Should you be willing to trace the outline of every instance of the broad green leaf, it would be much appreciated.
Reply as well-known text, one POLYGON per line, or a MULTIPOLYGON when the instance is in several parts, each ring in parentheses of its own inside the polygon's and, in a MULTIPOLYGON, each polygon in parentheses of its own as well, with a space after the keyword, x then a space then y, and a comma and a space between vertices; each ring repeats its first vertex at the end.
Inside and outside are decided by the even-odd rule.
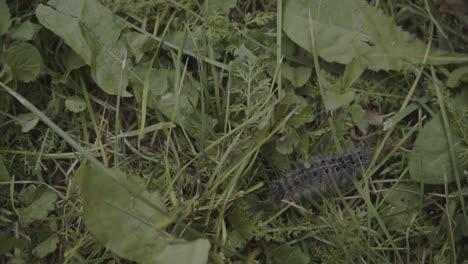
POLYGON ((131 50, 135 57, 135 62, 138 63, 142 58, 145 53, 154 49, 157 47, 157 42, 150 38, 149 36, 142 34, 134 32, 129 32, 125 34, 125 36, 128 44, 131 50))
POLYGON ((76 173, 83 202, 83 217, 87 227, 100 243, 121 257, 143 263, 154 261, 167 245, 168 242, 164 233, 161 229, 171 223, 164 205, 158 196, 147 192, 142 183, 129 181, 122 172, 114 172, 120 184, 95 167, 83 164, 76 173), (158 209, 151 207, 121 185, 126 186, 135 193, 140 195, 154 204, 158 209))
MULTIPOLYGON (((283 10, 283 29, 290 38, 300 46, 308 51, 313 53, 311 34, 313 28, 316 50, 320 57, 329 62, 335 62, 348 65, 354 58, 360 58, 369 69, 376 70, 401 70, 406 63, 419 64, 423 62, 426 49, 426 44, 404 31, 393 22, 392 18, 386 15, 381 11, 361 0, 349 0, 345 1, 339 0, 287 0, 283 10), (312 20, 312 28, 308 21, 312 20)), ((428 64, 464 63, 468 61, 468 56, 461 54, 450 53, 432 48, 427 59, 428 64)))
POLYGON ((42 67, 43 63, 42 58, 38 50, 33 45, 26 43, 22 42, 18 42, 9 47, 6 51, 2 54, 0 59, 9 66, 15 78, 21 81, 28 82, 34 81, 38 77, 42 67))
POLYGON ((57 200, 58 196, 54 191, 43 185, 36 188, 32 188, 29 193, 27 198, 22 198, 31 201, 29 206, 22 208, 18 208, 17 211, 20 217, 23 221, 27 223, 31 222, 36 219, 45 219, 48 215, 49 211, 53 210, 55 207, 55 201, 57 200))
POLYGON ((365 67, 365 66, 361 59, 359 58, 354 58, 346 67, 343 76, 342 85, 344 89, 346 89, 352 86, 359 78, 364 71, 365 67))
POLYGON ((197 47, 194 43, 194 42, 198 41, 191 38, 196 36, 195 35, 189 34, 187 32, 175 30, 170 30, 172 31, 167 32, 164 38, 164 40, 178 47, 182 46, 183 43, 183 49, 195 52, 195 53, 200 51, 197 51, 197 47))
POLYGON ((59 242, 59 237, 55 235, 43 241, 33 248, 32 253, 36 256, 40 258, 44 258, 48 255, 53 252, 57 249, 57 245, 59 242))
POLYGON ((39 118, 33 113, 25 113, 27 114, 23 114, 19 115, 15 121, 16 121, 16 123, 22 127, 22 132, 26 133, 33 129, 38 123, 39 122, 39 118))
POLYGON ((350 92, 343 92, 337 89, 331 88, 327 90, 326 90, 325 94, 324 103, 327 110, 330 111, 335 110, 339 108, 347 106, 353 101, 355 96, 354 92, 348 91, 350 92))
POLYGON ((190 264, 206 264, 208 261, 208 255, 210 247, 210 242, 206 239, 198 239, 193 241, 173 244, 169 245, 159 254, 158 261, 152 263, 165 264, 183 263, 190 264))
POLYGON ((122 96, 132 96, 125 90, 128 84, 128 74, 126 70, 122 70, 127 52, 124 43, 120 38, 123 30, 127 27, 117 20, 110 11, 95 0, 59 0, 61 1, 50 0, 47 5, 40 4, 36 10, 36 15, 40 23, 63 39, 63 41, 82 57, 86 64, 91 66, 91 75, 100 88, 109 94, 115 95, 119 93, 119 89, 122 89, 122 96))
POLYGON ((419 187, 415 184, 410 184, 398 183, 392 190, 386 191, 385 196, 386 201, 388 202, 390 207, 388 211, 386 211, 384 219, 387 223, 387 227, 393 230, 401 230, 406 228, 416 213, 417 215, 418 206, 421 200, 421 196, 419 187))
POLYGON ((50 6, 40 4, 36 10, 36 16, 41 24, 56 34, 69 46, 78 54, 83 58, 87 65, 91 65, 93 55, 93 51, 81 28, 79 18, 82 16, 72 17, 73 11, 67 12, 67 4, 69 4, 71 10, 74 6, 78 12, 83 9, 83 0, 78 1, 72 1, 75 3, 66 3, 70 1, 59 1, 49 2, 50 6))
POLYGON ((301 87, 310 79, 312 71, 312 67, 293 67, 285 63, 284 62, 281 66, 281 68, 282 76, 290 82, 295 87, 301 87))
POLYGON ((203 239, 187 242, 176 240, 164 232, 164 228, 174 220, 167 211, 158 194, 146 191, 143 183, 140 179, 135 177, 127 178, 125 174, 116 171, 114 175, 119 183, 95 167, 83 164, 78 170, 76 174, 79 184, 81 195, 83 199, 83 217, 87 227, 99 242, 121 257, 141 263, 192 263, 197 264, 206 263, 209 247, 209 242, 203 239), (138 197, 142 197, 153 204, 153 208, 138 197))
MULTIPOLYGON (((431 184, 444 184, 446 178, 448 183, 452 182, 456 180, 452 165, 450 158, 449 148, 441 115, 439 114, 426 124, 421 131, 416 140, 410 155, 409 164, 409 170, 411 178, 416 181, 431 184)), ((462 147, 462 139, 450 130, 452 135, 453 142, 456 154, 462 147)), ((461 160, 457 160, 458 168, 460 170, 459 175, 463 175, 462 171, 461 160)))
POLYGON ((86 109, 86 105, 85 100, 78 96, 70 96, 72 97, 68 97, 65 102, 65 107, 66 105, 67 109, 73 112, 78 113, 83 111, 86 109))
POLYGON ((362 133, 366 133, 368 127, 368 123, 364 117, 365 117, 366 113, 364 109, 358 104, 353 104, 352 106, 348 108, 348 110, 351 115, 352 119, 354 123, 359 129, 362 133))
POLYGON ((9 8, 6 2, 6 0, 0 0, 0 36, 1 36, 9 31, 8 30, 11 24, 11 20, 10 19, 11 17, 9 8))
MULTIPOLYGON (((161 96, 169 92, 169 80, 174 73, 174 72, 168 69, 157 69, 154 68, 150 69, 149 80, 148 103, 148 107, 155 109, 158 109, 159 100, 157 99, 161 96)), ((135 69, 139 79, 135 78, 131 79, 135 95, 135 96, 139 102, 142 101, 143 83, 148 65, 143 63, 135 67, 135 69)))
POLYGON ((67 76, 72 71, 76 69, 78 69, 86 65, 86 63, 81 56, 77 54, 74 50, 70 49, 67 49, 61 58, 61 60, 64 65, 66 69, 67 76))
POLYGON ((40 26, 34 24, 27 20, 27 21, 20 23, 15 24, 11 27, 10 31, 10 35, 12 39, 22 40, 23 41, 27 41, 32 40, 39 29, 40 26))

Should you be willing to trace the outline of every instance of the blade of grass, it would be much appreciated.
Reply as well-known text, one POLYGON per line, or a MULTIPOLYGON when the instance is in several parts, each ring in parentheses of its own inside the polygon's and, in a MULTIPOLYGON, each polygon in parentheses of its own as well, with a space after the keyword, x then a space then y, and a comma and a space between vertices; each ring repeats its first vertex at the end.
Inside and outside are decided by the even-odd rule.
POLYGON ((282 56, 282 11, 283 1, 281 0, 277 0, 277 12, 276 17, 277 15, 276 26, 276 44, 277 48, 276 55, 276 61, 278 66, 279 64, 277 84, 278 86, 278 94, 280 98, 283 97, 282 82, 281 64, 283 59, 282 56))
POLYGON ((439 87, 440 82, 437 77, 435 72, 434 67, 431 66, 431 71, 433 84, 436 91, 437 98, 442 116, 444 128, 445 133, 449 148, 451 166, 453 171, 455 175, 458 192, 464 218, 465 221, 468 222, 468 220, 464 198, 461 194, 462 192, 461 178, 459 174, 454 147, 450 126, 446 109, 443 97, 440 86, 439 87))
MULTIPOLYGON (((146 124, 147 109, 147 105, 148 101, 151 76, 153 66, 161 48, 162 42, 159 43, 156 49, 148 66, 148 68, 145 74, 145 80, 144 78, 143 88, 141 108, 141 114, 140 131, 138 139, 138 144, 139 148, 141 145, 141 141, 144 136, 144 131, 146 124)), ((161 39, 162 38, 163 40, 171 24, 174 17, 174 12, 169 19, 166 26, 163 31, 161 39)))

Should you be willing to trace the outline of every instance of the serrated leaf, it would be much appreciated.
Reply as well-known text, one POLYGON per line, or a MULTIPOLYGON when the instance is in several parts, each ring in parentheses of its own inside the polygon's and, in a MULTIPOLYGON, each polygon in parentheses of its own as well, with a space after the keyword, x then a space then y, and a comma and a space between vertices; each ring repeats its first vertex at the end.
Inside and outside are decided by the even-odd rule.
POLYGON ((10 19, 11 17, 9 8, 6 2, 6 0, 0 0, 0 36, 1 36, 8 32, 8 30, 11 24, 11 20, 10 19))
POLYGON ((86 105, 85 100, 78 96, 70 96, 72 97, 68 97, 65 102, 65 107, 66 105, 67 109, 75 113, 78 113, 83 111, 86 109, 86 105))
POLYGON ((175 220, 167 210, 157 194, 146 191, 143 182, 137 177, 128 178, 124 173, 116 171, 114 175, 116 180, 108 176, 94 166, 82 165, 76 173, 83 202, 83 217, 87 227, 99 242, 121 257, 141 263, 166 263, 170 260, 176 260, 180 263, 206 263, 209 246, 208 241, 202 239, 190 242, 176 241, 164 232, 164 228, 175 220), (153 206, 149 205, 139 198, 140 196, 150 202, 153 206))
MULTIPOLYGON (((444 127, 441 115, 439 114, 426 124, 418 135, 410 155, 409 162, 409 170, 411 178, 416 181, 431 184, 445 184, 445 177, 448 183, 452 182, 456 180, 452 165, 447 138, 445 134, 444 127)), ((462 139, 450 130, 454 146, 456 154, 462 147, 462 139)), ((462 160, 457 160, 459 175, 463 175, 461 169, 462 160)))
POLYGON ((48 215, 49 211, 53 210, 55 207, 55 202, 59 196, 56 193, 45 186, 41 185, 35 189, 30 198, 34 201, 27 207, 17 209, 18 214, 22 220, 27 223, 31 222, 37 219, 45 219, 48 215))
POLYGON ((284 62, 281 66, 281 68, 282 76, 290 82, 295 87, 301 87, 310 79, 312 71, 312 67, 293 67, 285 63, 284 62))
MULTIPOLYGON (((382 13, 381 11, 361 0, 329 0, 325 1, 317 0, 288 0, 285 5, 283 15, 283 29, 288 36, 301 47, 310 52, 314 52, 312 47, 311 36, 312 28, 308 20, 312 21, 316 50, 321 58, 327 61, 348 64, 355 58, 360 58, 370 70, 394 70, 399 71, 406 63, 421 64, 424 60, 427 45, 394 24, 392 18, 382 13)), ((433 64, 463 63, 468 61, 468 56, 461 54, 450 53, 432 48, 427 59, 426 64, 433 64)))
POLYGON ((91 66, 91 75, 94 80, 102 90, 109 94, 118 95, 121 88, 121 96, 132 96, 125 90, 128 84, 128 74, 126 70, 122 70, 127 51, 123 42, 120 38, 122 32, 126 27, 123 23, 119 22, 108 9, 95 0, 62 0, 60 1, 49 1, 47 5, 39 4, 36 10, 36 16, 41 24, 62 38, 64 42, 68 45, 78 54, 82 57, 86 64, 91 66))
POLYGON ((36 47, 30 44, 22 42, 17 42, 8 48, 3 54, 1 58, 4 63, 8 65, 15 78, 21 81, 25 82, 29 82, 33 81, 38 77, 42 67, 43 63, 42 58, 39 52, 36 47))

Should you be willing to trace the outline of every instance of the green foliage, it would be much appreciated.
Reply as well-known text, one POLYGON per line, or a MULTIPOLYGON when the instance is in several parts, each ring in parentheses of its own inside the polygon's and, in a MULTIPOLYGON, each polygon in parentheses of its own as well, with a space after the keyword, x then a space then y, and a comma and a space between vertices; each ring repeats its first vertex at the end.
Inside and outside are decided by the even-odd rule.
MULTIPOLYGON (((358 57, 368 68, 374 70, 395 70, 400 71, 406 63, 421 64, 425 60, 426 44, 417 39, 394 24, 391 18, 362 0, 354 0, 346 1, 334 0, 323 3, 319 0, 288 0, 284 6, 283 21, 283 29, 290 38, 300 46, 310 52, 314 52, 312 41, 312 32, 314 36, 316 53, 326 61, 348 64, 358 57)), ((431 49, 426 62, 430 64, 438 64, 461 63, 468 61, 468 57, 462 54, 454 54, 435 49, 431 49)))
POLYGON ((462 66, 456 69, 457 70, 452 71, 447 79, 447 83, 446 83, 448 87, 453 88, 460 86, 462 82, 468 82, 468 66, 462 66))
POLYGON ((11 38, 22 41, 28 41, 33 39, 39 30, 41 26, 34 24, 28 20, 24 21, 25 22, 15 24, 12 26, 10 36, 11 34, 11 38))
POLYGON ((149 84, 150 84, 148 93, 149 97, 147 104, 149 108, 157 109, 169 119, 175 122, 183 128, 193 137, 197 139, 209 138, 213 133, 212 129, 216 121, 204 115, 197 110, 200 96, 197 87, 197 82, 189 76, 182 80, 182 84, 176 83, 176 71, 169 69, 157 69, 153 68, 149 69, 147 64, 141 64, 135 68, 135 78, 131 79, 132 84, 135 96, 138 102, 142 101, 144 85, 143 81, 147 72, 150 71, 149 84))
POLYGON ((18 208, 17 211, 20 218, 23 222, 29 223, 37 219, 44 219, 48 216, 49 212, 56 208, 54 204, 58 197, 56 193, 45 186, 41 185, 39 186, 31 185, 22 191, 19 198, 26 207, 18 208))
POLYGON ((359 105, 358 104, 354 104, 348 108, 348 110, 351 115, 352 119, 354 123, 359 129, 363 134, 365 134, 368 128, 368 123, 365 119, 364 117, 366 113, 364 109, 359 105))
POLYGON ((172 241, 163 230, 168 225, 174 220, 163 204, 157 193, 150 193, 145 190, 139 177, 127 179, 123 173, 116 171, 113 179, 95 167, 83 164, 77 172, 77 176, 84 207, 83 216, 88 229, 92 232, 98 241, 121 257, 141 263, 160 263, 173 263, 168 261, 180 261, 188 263, 206 263, 209 245, 206 240, 198 240, 191 242, 182 242, 172 241), (147 202, 134 195, 140 194, 147 202))
MULTIPOLYGON (((409 162, 409 167, 411 178, 416 181, 431 184, 441 184, 453 182, 456 180, 454 169, 450 160, 450 156, 449 147, 441 115, 439 114, 426 124, 416 139, 414 148, 412 150, 409 162)), ((450 128, 451 135, 456 152, 462 149, 463 140, 450 128)), ((457 159, 456 164, 459 171, 459 175, 462 175, 462 161, 457 159)))
POLYGON ((11 17, 8 5, 7 6, 6 0, 0 0, 0 36, 1 36, 8 32, 9 26, 10 28, 11 22, 10 17, 11 17))
POLYGON ((236 6, 236 4, 237 0, 209 0, 204 2, 206 6, 205 9, 205 15, 208 15, 213 14, 218 12, 222 12, 226 14, 229 13, 230 9, 236 6))
POLYGON ((409 227, 414 220, 417 215, 418 206, 421 199, 420 189, 417 185, 413 184, 408 184, 401 183, 394 185, 392 189, 386 192, 385 196, 386 200, 389 204, 388 212, 384 215, 388 228, 396 231, 400 230, 404 230, 409 227))
POLYGON ((302 87, 308 81, 311 76, 312 70, 310 67, 300 67, 294 68, 285 63, 281 65, 281 72, 284 78, 291 82, 291 84, 295 87, 302 87))
POLYGON ((323 98, 326 109, 329 111, 337 110, 337 109, 348 106, 355 98, 355 94, 353 91, 349 91, 343 84, 343 81, 334 78, 328 74, 326 72, 322 71, 319 78, 321 79, 320 84, 325 91, 324 98, 323 98))
POLYGON ((278 264, 282 263, 303 264, 309 263, 309 259, 310 259, 309 255, 304 253, 303 252, 300 247, 296 246, 283 245, 273 248, 269 249, 271 250, 271 258, 273 259, 273 263, 277 263, 278 264))
POLYGON ((10 176, 7 169, 4 161, 2 157, 0 155, 0 182, 6 182, 10 180, 10 176))
POLYGON ((20 42, 12 45, 4 52, 1 54, 0 61, 4 63, 12 73, 14 77, 20 81, 26 82, 30 82, 35 80, 39 75, 43 66, 42 58, 39 52, 36 47, 30 44, 22 42, 20 42))
POLYGON ((67 98, 65 102, 65 107, 66 105, 67 109, 73 112, 78 113, 84 111, 86 108, 86 104, 84 100, 81 97, 77 96, 72 96, 68 98, 67 98))
POLYGON ((16 120, 17 124, 21 126, 22 127, 21 131, 25 133, 30 131, 31 130, 38 124, 39 120, 39 118, 35 115, 32 113, 26 113, 28 114, 23 114, 18 116, 16 120))
POLYGON ((468 122, 466 65, 454 65, 467 60, 462 21, 440 11, 439 1, 284 0, 281 8, 278 1, 224 1, 96 0, 0 1, 0 259, 6 263, 101 263, 114 262, 161 263, 326 263, 358 262, 379 263, 460 263, 467 259, 466 246, 466 166, 468 162, 468 122), (330 154, 358 145, 375 145, 388 136, 389 140, 370 168, 363 168, 364 178, 330 197, 312 200, 311 204, 283 203, 276 208, 265 206, 275 181, 300 165, 309 166, 311 157, 330 154), (441 101, 445 105, 461 182, 455 185, 444 125, 440 118, 441 101), (437 64, 434 75, 446 84, 437 96, 427 83, 434 83, 430 64, 437 64), (115 168, 114 173, 97 170, 97 165, 115 168), (428 43, 432 44, 426 64, 422 64, 428 43), (320 58, 317 70, 312 59, 314 50, 320 58), (316 47, 311 45, 312 22, 316 47), (444 52, 440 49, 455 50, 461 53, 444 52), (282 30, 274 28, 282 21, 282 30))
POLYGON ((86 64, 91 66, 91 75, 100 88, 107 93, 114 95, 131 96, 126 90, 128 83, 128 73, 123 68, 128 66, 123 64, 126 60, 127 50, 124 45, 124 41, 120 38, 125 25, 114 17, 110 11, 94 0, 71 0, 67 1, 64 0, 60 1, 52 1, 47 5, 39 5, 36 10, 36 15, 42 25, 50 30, 62 38, 64 42, 68 45, 84 60, 86 64))

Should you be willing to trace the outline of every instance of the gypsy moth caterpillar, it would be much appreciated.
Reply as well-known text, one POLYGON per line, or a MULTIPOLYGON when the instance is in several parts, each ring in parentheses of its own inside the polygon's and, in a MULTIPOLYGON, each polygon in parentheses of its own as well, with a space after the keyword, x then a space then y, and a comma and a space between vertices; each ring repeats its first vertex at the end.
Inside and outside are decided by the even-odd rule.
POLYGON ((311 165, 308 169, 304 167, 293 170, 275 184, 272 188, 270 194, 270 201, 273 206, 279 205, 283 199, 297 201, 330 195, 340 189, 345 187, 355 179, 362 177, 362 171, 370 162, 374 154, 374 148, 369 148, 361 146, 356 149, 351 149, 342 154, 325 157, 313 157, 309 160, 311 165))

